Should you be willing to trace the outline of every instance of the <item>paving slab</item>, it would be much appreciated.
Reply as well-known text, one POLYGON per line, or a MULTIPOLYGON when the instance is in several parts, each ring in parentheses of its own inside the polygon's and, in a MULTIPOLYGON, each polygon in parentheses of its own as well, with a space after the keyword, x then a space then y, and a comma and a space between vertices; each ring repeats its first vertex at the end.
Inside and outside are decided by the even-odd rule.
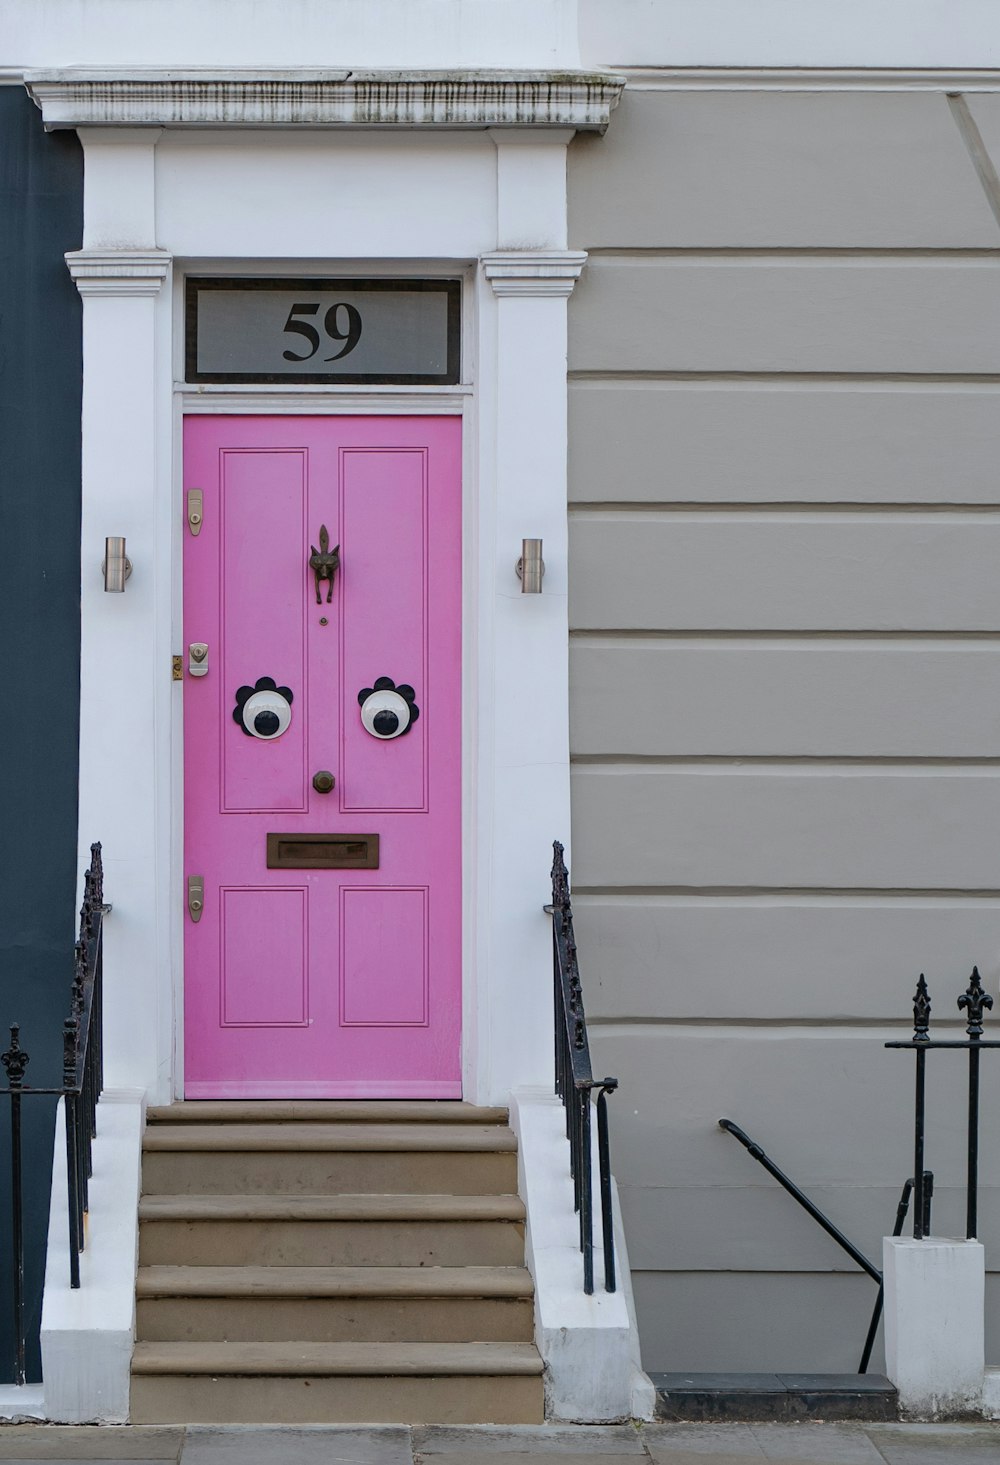
POLYGON ((804 1422, 787 1424, 752 1424, 749 1428, 767 1460, 791 1463, 808 1462, 812 1465, 884 1465, 882 1457, 864 1429, 857 1425, 804 1422))
POLYGON ((62 1426, 41 1424, 0 1425, 0 1460, 114 1461, 127 1462, 131 1461, 178 1460, 185 1432, 182 1427, 162 1426, 62 1426))
POLYGON ((179 1465, 412 1465, 410 1430, 404 1426, 372 1426, 365 1428, 332 1425, 311 1427, 288 1426, 188 1426, 179 1465))
POLYGON ((868 1426, 866 1432, 878 1449, 887 1465, 997 1465, 1000 1460, 1000 1424, 930 1424, 901 1423, 868 1426))
POLYGON ((643 1455, 643 1444, 639 1433, 632 1425, 614 1426, 527 1426, 429 1426, 413 1428, 413 1452, 417 1458, 441 1454, 458 1455, 468 1458, 501 1454, 522 1454, 533 1455, 558 1453, 561 1460, 570 1456, 611 1457, 643 1455))
POLYGON ((418 1465, 429 1465, 436 1460, 447 1459, 449 1465, 495 1465, 499 1459, 522 1462, 545 1459, 557 1461, 559 1465, 637 1465, 644 1457, 631 1452, 616 1454, 604 1454, 591 1451, 575 1451, 570 1444, 556 1451, 529 1448, 519 1452, 504 1451, 460 1452, 450 1452, 445 1456, 419 1454, 414 1457, 418 1465))
POLYGON ((741 1462, 767 1459, 747 1424, 735 1423, 709 1424, 679 1422, 643 1425, 641 1435, 647 1450, 656 1465, 689 1465, 690 1461, 702 1465, 714 1465, 718 1462, 741 1462))

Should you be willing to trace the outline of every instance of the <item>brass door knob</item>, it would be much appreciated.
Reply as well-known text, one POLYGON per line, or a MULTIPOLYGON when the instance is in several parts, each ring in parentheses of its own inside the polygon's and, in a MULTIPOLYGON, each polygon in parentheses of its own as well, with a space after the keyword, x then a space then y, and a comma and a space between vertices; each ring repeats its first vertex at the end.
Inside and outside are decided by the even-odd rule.
POLYGON ((313 787, 317 793, 328 794, 332 791, 335 785, 335 779, 333 774, 325 770, 321 770, 314 774, 312 781, 313 787))

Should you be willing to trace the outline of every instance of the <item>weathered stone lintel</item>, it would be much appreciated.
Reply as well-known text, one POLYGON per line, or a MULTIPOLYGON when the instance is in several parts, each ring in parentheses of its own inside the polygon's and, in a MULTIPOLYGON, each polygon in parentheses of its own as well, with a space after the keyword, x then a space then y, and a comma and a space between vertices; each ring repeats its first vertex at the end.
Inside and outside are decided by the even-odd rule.
POLYGON ((385 128, 482 129, 494 127, 567 128, 604 133, 623 89, 625 79, 612 73, 566 72, 383 72, 221 71, 217 73, 150 71, 119 74, 110 70, 27 71, 24 82, 50 130, 86 126, 170 127, 385 128))

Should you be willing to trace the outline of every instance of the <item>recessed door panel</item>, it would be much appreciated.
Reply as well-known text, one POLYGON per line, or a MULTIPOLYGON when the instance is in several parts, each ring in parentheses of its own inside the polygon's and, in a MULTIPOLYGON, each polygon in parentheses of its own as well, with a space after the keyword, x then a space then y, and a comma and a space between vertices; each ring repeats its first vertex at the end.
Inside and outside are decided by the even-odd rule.
POLYGON ((352 1026, 425 1026, 428 1021, 428 991, 427 888, 387 889, 371 888, 345 889, 342 894, 342 1022, 352 1026))
MULTIPOLYGON (((426 698, 427 630, 426 538, 427 454, 425 450, 360 451, 347 449, 342 456, 342 522, 359 550, 351 562, 352 591, 343 623, 343 655, 346 683, 357 694, 384 678, 412 688, 418 712, 426 698)), ((426 720, 417 717, 402 735, 383 742, 368 734, 355 708, 345 701, 343 748, 343 808, 354 812, 403 810, 422 811, 426 808, 426 720)))
POLYGON ((302 449, 283 451, 225 449, 220 453, 218 534, 205 537, 216 546, 221 607, 219 655, 209 660, 210 677, 217 667, 215 686, 221 720, 232 719, 239 690, 268 678, 293 692, 290 726, 271 742, 249 734, 223 739, 223 811, 270 810, 306 811, 306 721, 295 706, 295 696, 303 687, 306 627, 301 591, 303 541, 306 534, 307 453, 302 449))
POLYGON ((184 679, 186 876, 204 880, 204 906, 197 921, 185 915, 185 1092, 188 1097, 460 1097, 461 887, 461 424, 454 418, 195 417, 185 422, 185 490, 201 490, 204 516, 197 537, 185 526, 184 643, 206 642, 208 674, 184 679), (378 686, 377 701, 362 709, 357 693, 378 686))
POLYGON ((306 912, 308 893, 307 888, 223 887, 220 892, 221 918, 221 1019, 223 1025, 282 1026, 308 1023, 308 984, 309 968, 306 912))

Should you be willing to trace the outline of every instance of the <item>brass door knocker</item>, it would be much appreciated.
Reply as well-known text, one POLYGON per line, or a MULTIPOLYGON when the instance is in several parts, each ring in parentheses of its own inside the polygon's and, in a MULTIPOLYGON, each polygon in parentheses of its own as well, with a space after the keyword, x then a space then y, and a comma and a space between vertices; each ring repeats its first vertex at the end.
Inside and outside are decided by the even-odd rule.
POLYGON ((331 603, 336 571, 339 567, 339 544, 331 551, 329 547, 329 534, 325 525, 321 525, 319 536, 320 549, 311 546, 312 553, 308 562, 315 575, 316 603, 321 604, 321 584, 324 580, 328 582, 327 603, 331 603))

